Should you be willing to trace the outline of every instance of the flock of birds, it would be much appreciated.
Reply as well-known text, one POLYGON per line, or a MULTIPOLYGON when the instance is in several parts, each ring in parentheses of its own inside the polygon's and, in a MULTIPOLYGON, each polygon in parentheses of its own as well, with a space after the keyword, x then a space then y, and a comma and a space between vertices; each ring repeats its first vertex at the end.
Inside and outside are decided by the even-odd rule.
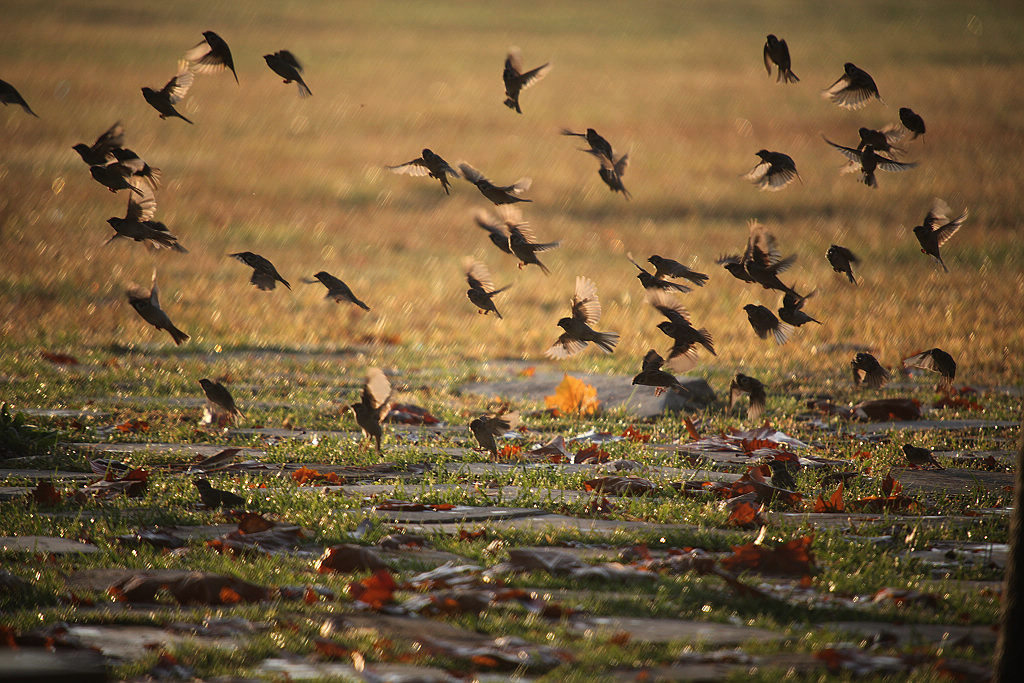
MULTIPOLYGON (((651 271, 629 256, 650 304, 666 319, 657 326, 672 342, 665 357, 651 348, 632 383, 683 393, 687 391, 670 371, 684 370, 696 363, 699 348, 715 356, 713 337, 707 330, 693 326, 687 310, 675 295, 704 285, 709 278, 674 259, 655 254, 647 258, 651 271)), ((107 219, 115 234, 107 242, 126 238, 156 249, 187 252, 164 223, 154 219, 161 172, 125 146, 125 130, 119 121, 90 144, 78 143, 73 148, 87 165, 93 178, 112 192, 129 191, 126 216, 107 219)), ((549 271, 537 255, 560 246, 558 241, 540 242, 515 205, 532 201, 522 196, 531 186, 530 178, 499 186, 467 162, 454 167, 427 147, 418 158, 388 168, 393 173, 434 178, 449 195, 452 179, 462 178, 473 184, 496 209, 478 212, 475 219, 497 249, 518 259, 519 269, 532 265, 548 275, 549 271)), ((794 329, 811 322, 821 324, 803 309, 814 292, 801 294, 779 277, 795 263, 795 254, 784 258, 773 235, 753 220, 744 251, 717 260, 736 279, 782 293, 782 305, 776 313, 764 305, 743 306, 756 336, 784 344, 794 329)), ((923 118, 906 107, 899 109, 899 123, 877 130, 861 127, 856 148, 824 140, 849 160, 843 172, 859 172, 867 187, 877 188, 876 171, 901 172, 917 165, 892 158, 904 152, 896 143, 926 134, 923 118)), ((174 76, 159 90, 142 87, 143 98, 164 118, 177 118, 193 123, 176 109, 191 87, 196 75, 230 71, 239 82, 229 46, 216 32, 204 31, 203 40, 183 54, 174 76)), ((595 282, 578 275, 568 314, 556 322, 562 332, 544 354, 560 360, 582 352, 590 343, 611 354, 620 336, 596 330, 602 314, 595 282)), ((364 434, 380 449, 382 424, 390 408, 391 386, 382 370, 370 369, 359 402, 349 406, 364 434)), ((581 150, 599 160, 598 175, 611 191, 631 199, 623 181, 629 155, 615 155, 611 144, 591 127, 580 133, 563 128, 562 135, 582 138, 588 147, 581 150)), ((845 63, 843 74, 821 95, 843 109, 856 110, 881 97, 872 76, 852 63, 845 63)), ((923 251, 948 272, 939 250, 965 222, 967 210, 951 220, 949 208, 938 199, 921 224, 913 229, 923 251)), ((800 178, 793 158, 779 151, 759 150, 757 165, 744 177, 762 190, 779 191, 800 178)), ((550 73, 550 62, 525 71, 519 49, 511 48, 504 63, 505 106, 522 115, 520 94, 550 73)), ((169 334, 176 345, 190 338, 173 324, 160 304, 155 271, 149 291, 133 286, 127 293, 130 305, 147 323, 169 334)), ((470 258, 465 264, 469 300, 483 313, 502 317, 493 299, 510 286, 496 288, 487 265, 470 258)), ((495 438, 516 425, 518 415, 504 411, 475 418, 469 426, 483 448, 497 454, 495 438)), ((765 69, 783 84, 797 83, 786 41, 769 34, 763 49, 765 69)), ((267 258, 248 251, 228 255, 252 268, 251 283, 261 290, 274 290, 277 283, 292 288, 267 258)), ((300 97, 312 96, 298 59, 288 50, 264 55, 267 66, 287 83, 297 83, 300 97)), ((748 417, 758 420, 765 410, 766 390, 758 379, 739 373, 731 380, 729 409, 741 394, 749 395, 748 417)), ((956 376, 956 363, 947 352, 934 348, 903 359, 903 364, 937 372, 947 388, 956 376)), ((871 354, 861 352, 850 362, 855 385, 884 386, 890 374, 871 354)), ((204 379, 199 381, 212 409, 231 418, 242 415, 227 389, 215 381, 204 379)), ((342 280, 322 270, 314 278, 327 288, 326 298, 371 310, 342 280)), ((832 244, 825 255, 832 268, 856 285, 853 267, 859 260, 849 248, 832 244)), ((0 80, 0 102, 19 105, 30 115, 37 116, 13 85, 0 80)))

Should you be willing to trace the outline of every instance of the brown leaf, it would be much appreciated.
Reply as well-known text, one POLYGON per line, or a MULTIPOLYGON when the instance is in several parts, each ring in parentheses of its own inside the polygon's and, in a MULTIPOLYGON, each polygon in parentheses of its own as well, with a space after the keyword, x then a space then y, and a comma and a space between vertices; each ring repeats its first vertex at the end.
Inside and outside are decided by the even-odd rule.
POLYGON ((921 418, 920 402, 915 399, 897 398, 890 399, 879 399, 864 401, 853 406, 854 416, 858 419, 869 421, 900 421, 915 420, 921 418))
POLYGON ((65 354, 42 351, 40 354, 42 358, 54 364, 61 365, 78 365, 79 361, 73 356, 65 354))
POLYGON ((554 394, 545 398, 545 404, 548 409, 556 409, 561 413, 588 415, 595 413, 601 404, 597 399, 597 392, 596 388, 578 379, 565 374, 561 383, 557 386, 554 394))
POLYGON ((762 525, 765 523, 760 514, 761 510, 754 507, 750 502, 744 501, 734 507, 728 519, 728 523, 743 528, 751 528, 762 525))
POLYGON ((813 512, 817 513, 837 513, 845 511, 845 506, 843 496, 844 485, 841 481, 838 488, 830 497, 828 501, 825 501, 820 494, 814 504, 813 512))
POLYGON ((327 548, 322 556, 314 563, 314 568, 320 573, 336 572, 347 573, 364 570, 378 571, 386 569, 387 565, 372 549, 352 544, 341 544, 327 548))
POLYGON ((397 585, 389 571, 385 569, 377 569, 372 576, 360 582, 353 582, 348 585, 348 591, 353 599, 364 603, 375 609, 379 609, 393 600, 393 594, 397 585))
POLYGON ((636 477, 626 477, 607 476, 584 481, 584 490, 593 491, 610 495, 647 495, 657 491, 657 485, 652 481, 636 477))
POLYGON ((41 507, 49 507, 54 506, 60 503, 62 497, 50 481, 39 481, 34 489, 29 493, 28 500, 41 507))
POLYGON ((733 547, 733 555, 722 559, 721 564, 726 570, 735 571, 750 569, 763 574, 791 576, 803 576, 811 574, 814 569, 814 556, 809 550, 815 536, 809 535, 790 540, 773 548, 756 545, 752 543, 733 547))

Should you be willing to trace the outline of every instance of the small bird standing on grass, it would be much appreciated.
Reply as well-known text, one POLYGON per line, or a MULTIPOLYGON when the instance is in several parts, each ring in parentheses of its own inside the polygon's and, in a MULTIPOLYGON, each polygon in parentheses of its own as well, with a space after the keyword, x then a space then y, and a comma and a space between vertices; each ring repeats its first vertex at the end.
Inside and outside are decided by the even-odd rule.
POLYGON ((175 344, 179 345, 190 338, 188 334, 175 327, 167 315, 162 309, 159 302, 156 275, 155 270, 152 279, 151 289, 147 291, 139 287, 130 288, 127 293, 129 303, 144 320, 159 330, 166 330, 171 336, 175 344))
POLYGON ((229 69, 238 84, 238 79, 230 49, 226 41, 213 31, 209 30, 203 32, 204 40, 186 52, 184 58, 193 72, 202 74, 213 73, 229 69))
POLYGON ((215 422, 218 416, 223 416, 230 420, 237 418, 244 418, 244 414, 237 406, 230 392, 221 383, 204 378, 199 381, 207 400, 208 408, 215 422))
POLYGON ((777 66, 777 73, 776 82, 794 83, 800 80, 791 70, 791 60, 788 46, 785 40, 779 39, 773 34, 768 34, 763 50, 763 59, 766 70, 770 77, 772 62, 777 66))
POLYGON ((856 285, 857 282, 852 272, 852 264, 856 264, 860 261, 848 248, 833 244, 829 248, 826 254, 827 259, 835 272, 840 273, 845 273, 851 283, 856 285))
POLYGON ((264 59, 271 70, 283 78, 284 84, 296 82, 300 97, 304 98, 313 95, 302 77, 303 68, 295 56, 289 50, 281 50, 271 54, 264 55, 264 59))
POLYGON ((37 114, 33 111, 15 87, 6 81, 0 80, 0 102, 5 105, 14 104, 21 106, 25 112, 39 119, 37 114))
POLYGON ((518 47, 511 47, 504 64, 503 77, 506 97, 504 105, 522 115, 519 99, 520 92, 530 87, 544 78, 552 68, 550 63, 546 63, 532 70, 523 72, 521 53, 518 47))
POLYGON ((904 444, 902 449, 908 463, 912 465, 915 469, 936 469, 941 470, 946 469, 935 459, 931 450, 926 448, 917 447, 910 444, 904 444))
POLYGON ((571 316, 561 318, 557 323, 564 331, 545 353, 549 358, 562 359, 575 355, 584 349, 588 342, 593 342, 606 353, 612 353, 619 339, 618 335, 611 333, 604 333, 596 331, 591 327, 600 321, 602 310, 598 297, 596 285, 586 277, 577 276, 574 295, 571 301, 571 316))
POLYGON ((265 291, 270 291, 276 288, 276 282, 280 282, 290 290, 290 285, 278 272, 274 265, 267 259, 252 252, 240 252, 227 255, 254 269, 250 282, 259 289, 265 291))
POLYGON ((387 167, 392 173, 416 176, 427 176, 439 180, 446 195, 450 193, 450 183, 447 176, 458 178, 460 173, 454 169, 441 157, 433 152, 428 148, 424 148, 421 153, 421 157, 414 159, 402 164, 387 167))
POLYGON ((940 199, 935 199, 933 207, 925 217, 923 224, 915 227, 913 231, 921 246, 921 252, 932 256, 945 272, 949 272, 940 254, 940 247, 946 243, 960 228, 968 216, 966 208, 957 218, 949 220, 947 216, 950 210, 947 204, 940 199))
POLYGON ((511 285, 495 289, 489 270, 486 265, 469 257, 464 263, 465 272, 468 285, 467 296, 472 303, 478 307, 478 313, 485 315, 493 311, 499 320, 502 316, 495 306, 492 298, 497 294, 509 289, 511 285))
POLYGON ((231 492, 213 488, 209 481, 204 478, 198 478, 193 480, 194 485, 198 491, 202 504, 209 509, 228 508, 238 508, 244 506, 246 502, 243 498, 231 492))
POLYGON ((766 391, 764 385, 757 379, 738 372, 731 382, 730 387, 729 410, 731 411, 738 397, 745 393, 749 396, 749 405, 747 413, 748 418, 752 420, 758 420, 763 416, 766 405, 766 391))
POLYGON ((888 382, 890 374, 871 353, 864 352, 858 352, 850 363, 855 387, 863 383, 870 387, 877 389, 882 387, 888 382))
POLYGON ((392 389, 389 381, 383 371, 378 368, 370 368, 362 388, 360 402, 348 405, 347 408, 353 412, 364 438, 373 438, 376 443, 377 452, 381 454, 381 442, 383 433, 382 422, 390 411, 390 401, 392 394, 392 389))
POLYGON ((161 120, 170 117, 180 118, 190 124, 194 122, 180 114, 173 106, 183 100, 194 81, 194 74, 190 69, 187 62, 179 62, 177 74, 158 91, 145 87, 141 89, 143 96, 150 105, 159 112, 161 120))
POLYGON ((872 77, 867 72, 848 62, 844 64, 844 74, 822 92, 822 97, 831 101, 842 108, 850 110, 855 110, 864 107, 872 97, 882 101, 877 87, 872 77))
POLYGON ((480 446, 490 452, 493 458, 497 460, 498 454, 497 438, 518 426, 520 418, 518 412, 507 413, 503 407, 499 412, 493 415, 487 414, 478 417, 472 420, 469 425, 470 429, 480 446))

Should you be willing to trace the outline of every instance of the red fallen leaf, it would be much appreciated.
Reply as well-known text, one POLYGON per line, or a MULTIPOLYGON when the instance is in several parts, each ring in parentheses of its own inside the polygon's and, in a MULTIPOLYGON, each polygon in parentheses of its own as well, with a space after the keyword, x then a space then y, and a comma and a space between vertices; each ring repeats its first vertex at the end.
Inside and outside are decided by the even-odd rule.
POLYGON ((422 548, 427 546, 427 541, 425 537, 420 535, 401 533, 387 535, 379 541, 379 545, 383 548, 390 549, 403 549, 422 548))
POLYGON ((840 670, 842 663, 848 659, 840 652, 832 648, 827 648, 814 653, 814 658, 823 661, 826 667, 830 672, 835 673, 840 670))
POLYGON ((536 366, 530 366, 518 372, 519 376, 526 377, 533 377, 536 371, 536 366))
POLYGON ((765 523, 760 514, 760 510, 755 508, 750 502, 743 501, 734 507, 727 521, 731 524, 739 527, 746 528, 763 525, 765 523))
POLYGON ((62 497, 50 481, 39 481, 36 487, 29 493, 29 500, 39 506, 44 507, 48 507, 58 505, 62 497))
POLYGON ((276 523, 266 519, 256 513, 248 512, 236 513, 236 518, 238 521, 238 531, 243 534, 257 533, 269 530, 275 527, 276 523))
POLYGON ((385 569, 379 569, 370 577, 360 582, 353 582, 348 585, 348 592, 353 599, 364 603, 375 609, 380 609, 385 604, 392 601, 394 592, 398 586, 389 571, 385 569))
POLYGON ((701 439, 700 435, 697 429, 692 420, 688 417, 684 417, 683 421, 688 433, 692 440, 697 441, 701 439))
POLYGON ((845 511, 845 506, 843 496, 844 485, 841 481, 838 488, 826 502, 820 494, 814 504, 813 512, 817 513, 837 513, 845 511))
POLYGON ((522 450, 521 446, 513 444, 505 444, 498 452, 498 457, 501 459, 506 458, 510 458, 513 456, 518 456, 522 450))
POLYGON ((596 496, 587 506, 587 512, 592 515, 605 514, 609 513, 615 510, 616 506, 605 497, 597 498, 596 496))
POLYGON ((332 485, 340 485, 344 483, 342 479, 334 472, 324 474, 314 469, 302 467, 292 473, 292 478, 301 486, 313 483, 320 483, 332 485))
POLYGON ((42 351, 40 354, 42 358, 52 363, 59 365, 78 365, 79 361, 73 356, 65 354, 42 351))
POLYGON ((0 625, 0 648, 13 649, 17 649, 18 647, 14 630, 10 626, 0 625))
POLYGON ((729 571, 736 571, 744 569, 751 569, 763 574, 769 574, 795 576, 803 576, 811 574, 814 568, 814 558, 810 550, 814 535, 808 535, 791 540, 772 548, 756 545, 752 543, 733 547, 733 555, 724 558, 720 561, 722 566, 729 571))
POLYGON ((982 405, 960 396, 955 396, 947 394, 933 404, 934 408, 963 408, 969 410, 980 411, 984 409, 982 405))
POLYGON ((466 540, 487 539, 487 529, 480 529, 474 532, 469 532, 463 529, 461 529, 459 533, 459 540, 468 541, 466 540))
POLYGON ((387 417, 387 421, 403 424, 422 425, 438 424, 440 420, 431 414, 424 408, 411 404, 400 404, 396 403, 391 405, 391 410, 387 417))
POLYGON ((314 639, 314 649, 317 654, 329 659, 339 659, 348 660, 351 658, 352 650, 346 647, 325 638, 318 637, 314 639))
POLYGON ((609 459, 609 455, 606 451, 602 449, 596 444, 592 444, 577 452, 573 457, 572 462, 576 464, 591 463, 601 463, 605 462, 609 459))
POLYGON ((612 644, 620 646, 624 646, 630 642, 632 635, 629 631, 621 631, 612 635, 608 640, 609 644, 612 644))
POLYGON ((626 438, 637 442, 646 443, 650 441, 652 435, 638 431, 634 425, 628 425, 621 435, 626 438))
POLYGON ((131 418, 120 424, 116 425, 117 430, 123 433, 149 432, 150 426, 147 421, 135 418, 131 418))
POLYGON ((921 418, 920 402, 915 399, 893 398, 895 399, 879 399, 864 401, 853 406, 854 416, 859 419, 869 421, 900 421, 915 420, 921 418))
POLYGON ((653 482, 645 479, 634 477, 622 477, 608 476, 593 479, 584 482, 584 490, 599 492, 612 495, 646 495, 657 491, 657 485, 653 482))
POLYGON ((495 668, 499 666, 499 661, 492 657, 484 655, 474 655, 469 659, 472 663, 482 667, 491 668, 495 668))
POLYGON ((887 496, 894 496, 900 494, 902 491, 902 485, 899 481, 892 477, 890 472, 883 480, 882 485, 882 492, 887 496))
POLYGON ((381 558, 371 549, 352 544, 341 544, 326 548, 324 554, 315 562, 314 567, 319 573, 337 572, 348 573, 362 570, 383 571, 387 566, 381 558))
POLYGON ((319 596, 312 588, 306 587, 303 597, 303 602, 306 604, 314 604, 319 602, 319 596))

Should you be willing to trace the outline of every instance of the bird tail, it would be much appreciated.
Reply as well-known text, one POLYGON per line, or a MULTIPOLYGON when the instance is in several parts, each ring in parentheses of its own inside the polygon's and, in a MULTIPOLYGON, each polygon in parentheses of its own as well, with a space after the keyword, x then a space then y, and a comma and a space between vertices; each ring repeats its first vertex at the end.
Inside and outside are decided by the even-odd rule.
POLYGON ((308 86, 300 79, 295 81, 298 87, 300 97, 304 98, 312 95, 312 93, 308 86))
POLYGON ((793 330, 793 327, 786 323, 779 321, 778 326, 772 329, 772 331, 776 345, 781 345, 785 344, 793 330))
POLYGON ((504 102, 505 106, 516 111, 517 113, 521 114, 522 112, 518 102, 511 98, 507 98, 504 102))
POLYGON ((172 325, 167 328, 168 333, 171 335, 173 340, 176 345, 179 345, 184 342, 189 340, 190 336, 172 325))
POLYGON ((945 273, 948 273, 949 271, 947 267, 941 257, 942 256, 936 256, 936 258, 938 262, 942 267, 945 273))
POLYGON ((538 260, 536 262, 537 264, 545 275, 550 275, 550 272, 548 268, 542 263, 538 260))
POLYGON ((785 83, 794 83, 799 82, 800 79, 790 70, 786 70, 786 71, 782 73, 782 78, 785 83))
POLYGON ((708 350, 712 355, 717 356, 713 344, 713 339, 710 333, 706 329, 702 328, 702 329, 697 330, 698 342, 708 350))
POLYGON ((607 353, 613 353, 614 346, 619 342, 619 335, 612 333, 602 333, 598 332, 592 341, 607 353))
POLYGON ((864 173, 863 180, 864 184, 872 188, 877 188, 877 183, 874 172, 864 173))
POLYGON ((194 124, 194 122, 183 115, 179 113, 178 112, 177 116, 185 121, 190 124, 194 124))
POLYGON ((858 284, 852 272, 852 269, 846 271, 847 276, 849 280, 852 284, 856 285, 858 284))
POLYGON ((355 304, 361 308, 368 312, 372 309, 360 300, 354 297, 353 296, 354 302, 355 304))
POLYGON ((137 187, 131 183, 127 183, 128 186, 131 191, 134 192, 140 196, 141 196, 145 197, 145 193, 137 187))
POLYGON ((757 395, 751 394, 749 406, 747 413, 748 418, 752 420, 760 420, 765 411, 766 403, 766 396, 759 394, 757 395))

